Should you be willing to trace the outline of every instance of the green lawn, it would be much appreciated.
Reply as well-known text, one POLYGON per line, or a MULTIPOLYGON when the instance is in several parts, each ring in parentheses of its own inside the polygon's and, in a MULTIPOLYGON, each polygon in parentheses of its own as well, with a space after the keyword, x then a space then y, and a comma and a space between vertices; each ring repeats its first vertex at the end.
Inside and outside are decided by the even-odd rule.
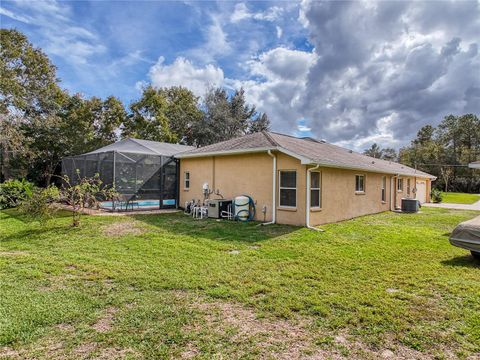
POLYGON ((446 203, 467 204, 472 204, 478 201, 480 201, 480 196, 476 194, 461 193, 453 192, 442 192, 442 202, 446 203))
POLYGON ((472 356, 480 351, 480 265, 467 252, 448 244, 448 235, 456 224, 480 214, 476 212, 423 208, 419 214, 384 213, 324 226, 325 232, 321 233, 301 228, 277 225, 264 227, 248 224, 193 220, 181 214, 149 215, 126 217, 84 217, 80 228, 69 228, 70 218, 64 214, 43 225, 29 222, 13 210, 0 212, 0 357, 49 359, 108 358, 278 358, 293 359, 308 356, 316 357, 377 358, 389 351, 406 358, 472 356))

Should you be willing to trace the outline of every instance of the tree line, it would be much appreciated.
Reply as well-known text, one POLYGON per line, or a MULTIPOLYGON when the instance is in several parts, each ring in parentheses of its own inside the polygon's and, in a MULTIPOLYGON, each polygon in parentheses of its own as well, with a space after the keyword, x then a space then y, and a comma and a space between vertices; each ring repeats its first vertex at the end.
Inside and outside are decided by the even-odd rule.
POLYGON ((437 179, 434 183, 434 187, 444 191, 453 191, 473 193, 480 193, 480 171, 468 168, 468 164, 480 159, 480 120, 475 114, 465 114, 460 116, 448 115, 442 120, 438 126, 427 125, 421 128, 409 145, 401 148, 397 155, 393 149, 382 149, 376 144, 364 151, 364 154, 378 158, 397 161, 401 163, 435 175, 437 179))
POLYGON ((110 96, 105 99, 95 97, 87 98, 80 94, 71 94, 62 88, 54 65, 42 50, 33 46, 24 34, 16 30, 0 29, 0 181, 11 178, 24 177, 40 185, 51 183, 52 175, 59 172, 59 165, 63 157, 88 152, 123 138, 130 137, 189 145, 203 146, 245 134, 269 129, 270 122, 266 114, 257 112, 254 106, 247 104, 243 88, 229 94, 224 88, 209 88, 202 100, 188 89, 180 86, 160 88, 145 86, 139 99, 134 101, 126 108, 118 98, 110 96))

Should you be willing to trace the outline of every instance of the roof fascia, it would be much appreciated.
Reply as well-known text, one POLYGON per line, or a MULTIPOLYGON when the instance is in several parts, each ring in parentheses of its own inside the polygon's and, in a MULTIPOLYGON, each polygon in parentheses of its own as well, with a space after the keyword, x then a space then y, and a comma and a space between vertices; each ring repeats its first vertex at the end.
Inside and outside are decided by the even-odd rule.
POLYGON ((382 170, 368 169, 360 167, 353 167, 341 165, 336 165, 324 163, 317 161, 312 161, 309 163, 301 163, 307 165, 319 165, 323 167, 343 169, 358 171, 363 171, 367 172, 385 174, 403 176, 423 178, 428 179, 434 180, 438 179, 435 176, 431 175, 414 174, 402 172, 395 172, 382 170))
POLYGON ((276 150, 276 147, 261 147, 259 148, 243 149, 239 149, 223 151, 215 151, 200 153, 196 153, 190 154, 186 153, 182 153, 174 155, 174 157, 179 158, 195 158, 199 157, 218 156, 236 155, 243 154, 252 153, 265 152, 269 150, 276 150))

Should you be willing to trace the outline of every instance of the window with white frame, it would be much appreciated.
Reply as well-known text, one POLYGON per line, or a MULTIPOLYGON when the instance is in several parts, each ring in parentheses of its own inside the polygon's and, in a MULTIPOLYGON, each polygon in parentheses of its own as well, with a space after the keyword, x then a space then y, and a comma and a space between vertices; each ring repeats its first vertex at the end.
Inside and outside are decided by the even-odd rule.
POLYGON ((184 189, 189 189, 190 187, 190 174, 189 172, 185 172, 184 175, 184 189))
POLYGON ((366 192, 365 191, 365 175, 355 175, 355 192, 360 193, 366 192))
POLYGON ((386 176, 383 176, 382 179, 381 196, 381 200, 382 202, 386 202, 386 176))
POLYGON ((310 175, 310 207, 313 208, 321 208, 321 173, 319 172, 311 172, 310 175))
POLYGON ((411 187, 411 181, 408 177, 407 182, 407 195, 410 195, 411 187))
POLYGON ((398 192, 402 192, 403 190, 403 178, 398 178, 397 181, 397 190, 398 192))
POLYGON ((296 207, 296 194, 297 190, 296 188, 297 182, 296 175, 296 171, 279 171, 279 205, 282 207, 296 207))

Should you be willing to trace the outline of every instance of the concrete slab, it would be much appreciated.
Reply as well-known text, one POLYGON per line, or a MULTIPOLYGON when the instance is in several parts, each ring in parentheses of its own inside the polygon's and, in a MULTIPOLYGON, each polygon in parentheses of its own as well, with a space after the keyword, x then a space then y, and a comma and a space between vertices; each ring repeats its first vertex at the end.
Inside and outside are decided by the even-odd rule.
POLYGON ((475 202, 477 203, 471 204, 464 204, 444 203, 426 203, 422 204, 422 206, 429 207, 433 207, 450 209, 469 210, 475 210, 480 211, 480 201, 475 202))

